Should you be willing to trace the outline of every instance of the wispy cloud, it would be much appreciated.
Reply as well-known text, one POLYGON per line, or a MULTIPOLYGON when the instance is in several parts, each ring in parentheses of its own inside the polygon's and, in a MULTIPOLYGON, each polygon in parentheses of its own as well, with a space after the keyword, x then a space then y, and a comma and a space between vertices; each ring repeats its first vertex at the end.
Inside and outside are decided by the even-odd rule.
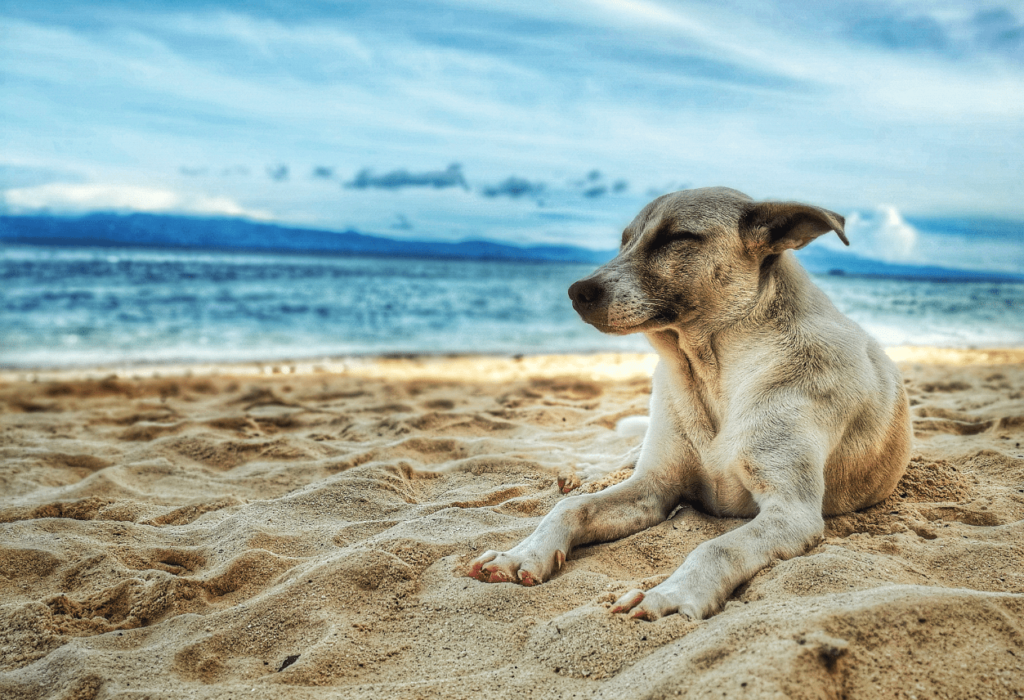
MULTIPOLYGON (((758 197, 801 199, 844 211, 873 211, 881 202, 914 214, 972 213, 1024 218, 1024 99, 1024 19, 1020 4, 995 0, 981 7, 968 0, 860 0, 856 3, 620 0, 486 4, 457 0, 388 3, 388 9, 332 2, 293 5, 192 2, 146 6, 124 0, 75 4, 40 1, 6 5, 2 12, 0 146, 8 163, 82 174, 83 184, 106 189, 125 182, 163 192, 202 192, 194 197, 229 200, 243 211, 269 211, 282 220, 337 228, 390 229, 399 210, 416 222, 417 235, 556 239, 585 244, 613 239, 649 191, 663 192, 667 183, 729 184, 758 197), (576 189, 583 163, 614 175, 576 189), (546 183, 544 220, 524 184, 546 183), (466 166, 457 178, 436 166, 456 158, 466 166), (267 164, 288 163, 290 177, 267 177, 267 164), (551 223, 570 212, 579 226, 551 223), (252 177, 223 177, 237 167, 252 177)), ((6 186, 23 189, 47 183, 24 180, 6 186)))

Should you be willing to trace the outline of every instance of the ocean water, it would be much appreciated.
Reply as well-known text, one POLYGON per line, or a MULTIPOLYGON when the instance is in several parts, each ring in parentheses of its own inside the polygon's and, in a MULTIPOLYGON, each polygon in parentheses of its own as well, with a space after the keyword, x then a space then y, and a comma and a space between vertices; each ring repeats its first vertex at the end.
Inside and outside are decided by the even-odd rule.
MULTIPOLYGON (((15 368, 194 362, 266 361, 385 354, 503 353, 512 354, 650 350, 642 336, 609 337, 582 323, 572 309, 565 290, 594 267, 590 265, 144 250, 132 249, 5 246, 0 249, 0 366, 15 368)), ((887 346, 911 344, 951 347, 1024 346, 1024 283, 958 283, 850 277, 816 276, 815 280, 841 309, 887 346)))

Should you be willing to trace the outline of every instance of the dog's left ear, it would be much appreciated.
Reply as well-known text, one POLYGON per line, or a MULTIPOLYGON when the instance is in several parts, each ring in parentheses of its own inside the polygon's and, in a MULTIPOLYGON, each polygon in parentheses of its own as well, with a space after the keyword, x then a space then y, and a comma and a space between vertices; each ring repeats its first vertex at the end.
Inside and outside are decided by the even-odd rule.
POLYGON ((764 202, 753 204, 741 218, 739 225, 741 236, 751 244, 764 247, 768 254, 778 254, 786 250, 802 248, 818 237, 830 231, 835 231, 844 244, 850 246, 844 230, 845 219, 841 215, 818 207, 792 202, 764 202))

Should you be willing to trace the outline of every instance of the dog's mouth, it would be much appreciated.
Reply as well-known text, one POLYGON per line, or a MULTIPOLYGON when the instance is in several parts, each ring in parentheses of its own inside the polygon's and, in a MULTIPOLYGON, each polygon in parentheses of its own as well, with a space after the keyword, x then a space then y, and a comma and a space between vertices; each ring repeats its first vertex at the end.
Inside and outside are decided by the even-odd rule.
POLYGON ((655 317, 648 318, 642 321, 628 324, 611 324, 597 320, 591 320, 581 315, 584 321, 603 333, 613 335, 625 335, 653 330, 664 325, 664 321, 660 321, 655 317))
POLYGON ((617 323, 609 322, 608 315, 606 309, 599 312, 581 313, 574 303, 574 308, 580 316, 582 320, 603 333, 611 335, 623 335, 659 331, 689 319, 690 314, 685 314, 685 319, 678 314, 666 309, 658 310, 652 310, 650 314, 640 319, 633 318, 617 323))
POLYGON ((595 323, 590 324, 603 333, 610 335, 625 335, 640 332, 643 330, 636 326, 627 327, 611 326, 595 323))

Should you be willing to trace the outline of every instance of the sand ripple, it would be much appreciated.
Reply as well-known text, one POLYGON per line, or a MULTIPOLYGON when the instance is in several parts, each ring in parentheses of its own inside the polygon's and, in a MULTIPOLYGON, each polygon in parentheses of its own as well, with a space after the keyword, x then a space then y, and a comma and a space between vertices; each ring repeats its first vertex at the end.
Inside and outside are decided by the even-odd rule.
POLYGON ((398 359, 366 372, 179 378, 9 380, 0 385, 0 689, 3 698, 279 697, 300 698, 470 698, 484 694, 577 698, 670 697, 922 698, 1024 697, 1024 364, 904 364, 917 434, 913 462, 893 496, 870 510, 829 519, 825 539, 806 556, 773 564, 735 592, 722 613, 699 623, 675 615, 653 624, 610 615, 607 607, 621 592, 661 582, 698 543, 741 524, 682 507, 668 522, 620 541, 580 549, 551 581, 535 588, 481 584, 463 575, 467 562, 486 549, 505 549, 524 537, 560 498, 555 478, 603 460, 613 467, 638 440, 613 431, 616 419, 646 412, 649 384, 640 371, 586 375, 579 357, 551 361, 540 371, 517 369, 513 360, 449 361, 435 374, 398 359))

